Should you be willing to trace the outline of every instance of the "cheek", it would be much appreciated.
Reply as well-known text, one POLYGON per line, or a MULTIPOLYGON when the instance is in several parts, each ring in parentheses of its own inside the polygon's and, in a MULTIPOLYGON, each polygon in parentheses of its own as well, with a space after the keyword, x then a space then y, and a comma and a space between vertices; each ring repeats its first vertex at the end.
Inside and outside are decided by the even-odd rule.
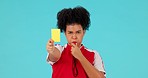
POLYGON ((72 41, 71 40, 71 36, 69 35, 65 35, 68 42, 72 41))
POLYGON ((84 35, 80 35, 79 38, 81 40, 82 40, 84 35))
POLYGON ((82 35, 78 37, 78 42, 80 42, 81 43, 83 39, 83 35, 82 35))

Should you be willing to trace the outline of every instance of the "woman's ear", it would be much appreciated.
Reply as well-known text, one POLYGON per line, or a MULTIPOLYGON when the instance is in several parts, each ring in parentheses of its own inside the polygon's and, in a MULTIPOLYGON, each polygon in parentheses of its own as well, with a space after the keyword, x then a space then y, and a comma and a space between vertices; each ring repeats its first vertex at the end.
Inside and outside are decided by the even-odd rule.
POLYGON ((66 34, 66 32, 64 31, 65 36, 66 34))
POLYGON ((83 30, 83 37, 85 35, 86 31, 87 30, 83 30))
POLYGON ((86 30, 83 31, 84 35, 85 35, 86 30))

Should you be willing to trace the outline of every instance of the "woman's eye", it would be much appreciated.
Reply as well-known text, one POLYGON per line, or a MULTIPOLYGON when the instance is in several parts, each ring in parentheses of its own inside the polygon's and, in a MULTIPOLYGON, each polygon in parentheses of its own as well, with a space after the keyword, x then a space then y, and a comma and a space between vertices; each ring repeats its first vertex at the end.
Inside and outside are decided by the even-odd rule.
POLYGON ((82 32, 78 31, 77 34, 81 33, 82 32))
POLYGON ((72 34, 72 32, 68 32, 68 34, 72 34))

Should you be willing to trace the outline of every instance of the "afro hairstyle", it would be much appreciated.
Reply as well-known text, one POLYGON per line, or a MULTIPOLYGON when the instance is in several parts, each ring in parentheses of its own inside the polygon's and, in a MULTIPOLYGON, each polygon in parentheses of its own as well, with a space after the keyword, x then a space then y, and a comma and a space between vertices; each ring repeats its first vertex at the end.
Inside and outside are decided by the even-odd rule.
POLYGON ((90 25, 90 15, 88 11, 84 8, 80 6, 76 6, 78 7, 70 8, 65 8, 58 12, 57 15, 57 26, 61 31, 62 33, 64 31, 65 33, 66 29, 66 25, 76 24, 80 24, 82 26, 83 30, 88 30, 90 25))

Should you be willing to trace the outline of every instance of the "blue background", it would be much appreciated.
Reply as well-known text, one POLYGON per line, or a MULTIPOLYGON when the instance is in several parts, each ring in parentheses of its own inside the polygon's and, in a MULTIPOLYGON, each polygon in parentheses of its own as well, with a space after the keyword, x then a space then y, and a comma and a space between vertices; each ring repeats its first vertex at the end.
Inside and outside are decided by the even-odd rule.
MULTIPOLYGON (((148 51, 148 0, 88 0, 90 1, 82 0, 40 0, 0 0, 0 78, 50 78, 52 71, 51 67, 46 61, 46 44, 48 40, 51 36, 51 31, 50 33, 51 28, 56 28, 56 15, 58 11, 64 8, 74 7, 80 5, 86 8, 91 14, 91 25, 89 31, 87 31, 85 36, 83 42, 88 48, 94 49, 98 51, 102 57, 104 62, 107 75, 107 78, 148 78, 148 63, 147 59, 148 51)), ((61 40, 60 44, 64 45, 67 42, 63 33, 61 33, 61 40)))

